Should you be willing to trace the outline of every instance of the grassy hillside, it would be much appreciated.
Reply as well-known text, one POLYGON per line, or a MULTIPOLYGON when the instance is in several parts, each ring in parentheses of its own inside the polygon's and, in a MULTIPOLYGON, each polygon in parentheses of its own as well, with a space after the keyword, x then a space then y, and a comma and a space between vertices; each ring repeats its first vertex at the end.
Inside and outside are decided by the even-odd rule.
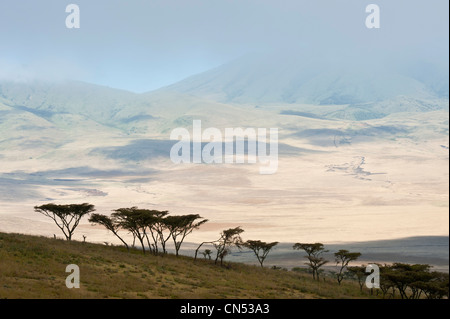
POLYGON ((0 233, 0 298, 190 298, 271 298, 369 298, 367 292, 360 294, 358 283, 346 281, 340 286, 330 278, 320 282, 313 281, 309 274, 283 270, 265 269, 256 266, 234 263, 221 267, 208 260, 194 260, 190 257, 160 256, 144 255, 139 251, 126 252, 125 248, 78 242, 69 242, 42 237, 25 235, 0 233), (64 271, 69 264, 77 264, 80 269, 80 289, 68 289, 65 285, 66 278, 69 274, 64 271))

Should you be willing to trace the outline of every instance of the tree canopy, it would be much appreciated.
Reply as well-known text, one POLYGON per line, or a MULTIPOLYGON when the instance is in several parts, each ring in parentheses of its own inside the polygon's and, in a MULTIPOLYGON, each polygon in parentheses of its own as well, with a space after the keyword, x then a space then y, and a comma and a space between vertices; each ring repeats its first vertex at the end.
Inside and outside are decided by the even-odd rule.
POLYGON ((203 219, 200 215, 196 214, 188 214, 190 215, 172 216, 167 216, 164 220, 164 222, 174 243, 177 257, 179 255, 179 251, 184 240, 193 230, 197 229, 209 220, 203 219))
POLYGON ((361 255, 361 253, 357 252, 350 252, 347 250, 340 250, 334 254, 336 263, 338 265, 340 265, 340 269, 338 275, 337 273, 337 278, 339 285, 340 285, 344 277, 344 270, 348 265, 351 261, 354 261, 358 259, 361 255))
POLYGON ((248 248, 252 250, 257 258, 262 268, 265 260, 267 256, 273 247, 274 247, 279 243, 277 242, 270 242, 272 243, 263 242, 259 240, 247 240, 243 245, 248 248))
POLYGON ((89 219, 89 223, 90 222, 94 224, 98 224, 103 226, 110 231, 124 244, 127 249, 128 250, 129 250, 129 246, 118 233, 120 226, 115 217, 111 217, 104 215, 95 213, 94 212, 89 219))
POLYGON ((61 205, 50 203, 39 206, 35 206, 34 209, 35 211, 44 215, 52 219, 60 230, 61 230, 68 241, 72 239, 73 234, 80 221, 83 216, 87 215, 95 210, 94 205, 86 203, 80 204, 73 204, 61 205))
POLYGON ((319 269, 329 261, 320 256, 323 253, 328 252, 328 250, 325 250, 323 243, 297 243, 293 245, 293 250, 304 250, 307 254, 306 258, 310 261, 306 263, 312 270, 313 278, 319 280, 319 269))
POLYGON ((225 257, 231 252, 232 247, 237 247, 239 250, 243 245, 243 241, 240 235, 245 231, 239 226, 235 228, 226 229, 222 231, 220 237, 214 244, 217 251, 215 260, 215 264, 220 258, 220 265, 223 265, 223 261, 225 257))
POLYGON ((127 230, 132 234, 134 239, 138 239, 141 245, 143 253, 145 254, 147 243, 148 250, 154 253, 155 255, 159 253, 161 247, 163 255, 167 253, 166 243, 172 237, 174 244, 177 257, 182 244, 186 237, 196 229, 208 221, 197 214, 181 215, 177 216, 168 215, 169 211, 164 211, 144 209, 135 207, 129 208, 121 208, 114 210, 110 217, 99 214, 93 214, 89 221, 95 223, 102 225, 114 233, 128 249, 129 246, 118 233, 119 229, 127 230))

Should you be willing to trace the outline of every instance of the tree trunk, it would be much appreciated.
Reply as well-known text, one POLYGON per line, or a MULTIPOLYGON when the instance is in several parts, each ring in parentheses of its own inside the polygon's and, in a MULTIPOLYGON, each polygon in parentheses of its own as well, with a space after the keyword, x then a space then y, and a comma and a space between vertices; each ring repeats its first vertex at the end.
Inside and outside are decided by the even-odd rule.
POLYGON ((139 237, 138 238, 141 244, 143 253, 145 256, 145 246, 143 238, 139 237))
POLYGON ((202 242, 197 248, 195 251, 194 262, 197 258, 198 252, 199 250, 205 242, 202 242))
POLYGON ((175 243, 176 257, 180 256, 179 255, 179 251, 181 247, 181 241, 180 243, 176 244, 178 243, 175 243))
POLYGON ((116 237, 118 237, 125 246, 127 249, 127 251, 129 251, 129 247, 127 243, 119 236, 117 232, 113 232, 116 237))

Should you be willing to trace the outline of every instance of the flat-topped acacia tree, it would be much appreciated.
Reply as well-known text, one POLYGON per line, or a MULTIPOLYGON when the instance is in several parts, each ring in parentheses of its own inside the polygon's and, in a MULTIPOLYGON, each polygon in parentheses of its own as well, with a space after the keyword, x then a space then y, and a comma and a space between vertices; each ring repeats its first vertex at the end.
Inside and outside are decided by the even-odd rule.
POLYGON ((95 209, 94 205, 86 203, 80 204, 75 204, 59 205, 50 203, 39 206, 35 206, 34 209, 35 211, 44 215, 52 219, 55 223, 61 230, 68 241, 72 240, 72 236, 82 217, 96 210, 95 209))
POLYGON ((325 249, 323 243, 297 243, 293 245, 293 250, 304 250, 307 254, 306 258, 308 259, 309 263, 305 263, 312 269, 313 279, 319 280, 319 269, 328 262, 320 255, 329 251, 325 249))
POLYGON ((149 229, 155 243, 157 243, 157 238, 155 238, 154 234, 148 227, 156 222, 156 217, 152 214, 150 210, 144 209, 140 209, 137 207, 132 207, 130 208, 120 208, 115 210, 111 215, 115 222, 115 225, 132 233, 134 238, 138 239, 141 245, 143 254, 145 254, 145 245, 144 240, 147 240, 148 245, 151 250, 151 245, 148 236, 149 229))
POLYGON ((170 237, 170 234, 164 235, 164 232, 167 228, 164 222, 164 218, 168 213, 168 211, 162 211, 145 209, 141 209, 137 207, 133 207, 129 208, 120 208, 115 210, 111 215, 111 217, 114 222, 114 226, 128 231, 132 233, 133 237, 138 239, 141 245, 143 253, 146 254, 145 245, 146 240, 149 249, 153 254, 157 255, 159 250, 158 245, 161 244, 164 253, 166 253, 166 244, 170 237), (150 236, 153 241, 152 244, 150 240, 150 236))
POLYGON ((248 240, 242 245, 252 250, 257 258, 262 268, 265 260, 271 249, 277 245, 278 245, 278 242, 270 242, 270 243, 259 241, 261 240, 248 240))
POLYGON ((340 249, 342 250, 340 250, 334 254, 337 266, 338 265, 340 265, 340 269, 338 274, 337 275, 337 280, 339 284, 340 285, 342 284, 341 283, 344 278, 344 269, 347 268, 348 270, 348 264, 353 261, 357 260, 361 255, 361 253, 357 252, 350 252, 347 250, 340 249))
POLYGON ((217 250, 215 261, 215 265, 217 262, 220 258, 220 265, 223 266, 223 260, 230 252, 232 247, 236 247, 240 250, 243 245, 243 241, 240 235, 245 231, 239 226, 239 227, 227 229, 222 231, 220 239, 213 244, 217 250))
POLYGON ((188 214, 190 215, 172 216, 168 216, 164 219, 164 223, 169 231, 169 233, 173 240, 176 252, 176 256, 179 256, 179 251, 183 242, 187 235, 193 232, 193 230, 197 229, 209 220, 203 219, 200 215, 196 214, 188 214))

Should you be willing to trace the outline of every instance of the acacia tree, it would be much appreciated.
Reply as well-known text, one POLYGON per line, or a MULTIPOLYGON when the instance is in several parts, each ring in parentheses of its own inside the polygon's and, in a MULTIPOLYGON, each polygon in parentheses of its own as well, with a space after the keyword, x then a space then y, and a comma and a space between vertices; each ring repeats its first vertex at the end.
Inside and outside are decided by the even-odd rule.
POLYGON ((210 260, 211 260, 211 256, 212 252, 210 249, 205 249, 202 253, 202 254, 206 260, 208 258, 210 260))
POLYGON ((220 238, 214 245, 217 251, 215 261, 215 265, 220 258, 220 265, 223 266, 223 260, 231 251, 232 247, 237 247, 239 250, 243 245, 243 241, 240 235, 244 231, 239 225, 238 227, 225 230, 222 231, 220 238))
MULTIPOLYGON (((202 242, 197 248, 195 251, 194 257, 194 261, 196 261, 197 260, 198 252, 203 245, 206 244, 211 244, 213 245, 218 242, 220 238, 218 240, 206 242, 202 242)), ((206 250, 210 251, 209 249, 206 250)))
POLYGON ((273 242, 269 243, 263 242, 259 240, 248 240, 242 245, 252 250, 257 258, 262 268, 263 268, 263 264, 267 256, 272 248, 276 246, 279 242, 273 242))
POLYGON ((34 207, 35 211, 44 215, 52 219, 60 230, 62 231, 68 241, 72 240, 72 236, 82 217, 96 210, 93 205, 87 203, 79 204, 58 205, 51 203, 43 205, 34 207))
POLYGON ((159 243, 164 253, 166 253, 166 244, 171 235, 170 233, 166 234, 167 226, 165 222, 165 217, 168 213, 168 211, 163 211, 144 209, 140 209, 137 207, 132 207, 130 208, 122 208, 115 210, 111 216, 116 220, 118 226, 131 232, 134 238, 137 238, 141 244, 144 255, 145 253, 145 241, 147 244, 149 249, 153 254, 157 255, 159 251, 159 243))
POLYGON ((424 293, 427 299, 442 299, 449 296, 449 273, 438 272, 434 271, 436 272, 431 272, 429 281, 423 282, 419 282, 415 284, 420 287, 424 293))
POLYGON ((347 270, 357 278, 359 286, 360 286, 360 292, 362 292, 363 286, 365 282, 366 274, 366 266, 364 265, 360 265, 362 266, 347 266, 347 270))
POLYGON ((153 246, 153 251, 155 255, 159 252, 158 246, 158 242, 161 242, 161 247, 163 251, 163 255, 167 253, 166 248, 166 242, 170 239, 171 235, 170 233, 165 235, 165 232, 168 228, 166 223, 165 218, 168 214, 168 211, 149 210, 145 213, 148 215, 148 222, 149 222, 147 226, 150 233, 152 237, 154 242, 152 246, 153 246))
POLYGON ((145 248, 144 239, 148 239, 146 231, 147 224, 149 223, 149 215, 143 210, 139 209, 136 207, 129 208, 120 208, 115 210, 110 216, 115 220, 118 227, 125 229, 129 231, 133 234, 134 238, 137 238, 141 244, 143 254, 145 254, 145 248))
POLYGON ((128 251, 129 251, 129 247, 127 243, 119 236, 118 232, 120 228, 120 224, 117 222, 116 218, 112 218, 108 216, 94 213, 89 219, 89 223, 90 222, 94 224, 98 224, 103 226, 110 231, 124 244, 128 251))
POLYGON ((382 265, 382 264, 375 263, 379 267, 380 273, 380 289, 382 292, 383 299, 387 297, 385 296, 390 296, 391 298, 395 298, 396 287, 395 287, 394 283, 390 280, 388 275, 390 271, 391 266, 386 264, 382 265))
POLYGON ((419 299, 423 296, 429 299, 441 299, 449 296, 449 276, 447 273, 435 272, 430 271, 431 266, 427 264, 415 264, 395 263, 393 264, 380 267, 381 280, 380 287, 385 295, 388 290, 392 287, 392 296, 395 297, 394 294, 398 289, 401 299, 419 299))
POLYGON ((293 250, 304 250, 307 254, 306 258, 307 258, 309 262, 304 264, 309 266, 312 270, 313 275, 313 279, 319 280, 319 269, 329 261, 320 256, 323 253, 328 252, 328 250, 325 250, 324 245, 320 243, 315 243, 311 244, 305 243, 297 243, 293 245, 293 250))
POLYGON ((349 262, 357 260, 361 255, 361 253, 357 252, 350 252, 347 250, 340 250, 334 254, 336 263, 338 265, 340 265, 340 269, 338 274, 337 275, 337 280, 339 284, 339 286, 344 278, 344 269, 348 266, 349 262))
POLYGON ((401 263, 395 263, 388 267, 382 275, 392 283, 394 287, 398 290, 402 299, 419 299, 424 292, 423 287, 424 289, 427 283, 432 282, 433 276, 430 270, 431 265, 425 264, 413 264, 413 265, 401 263))
POLYGON ((222 266, 224 257, 228 254, 233 245, 240 249, 243 244, 242 237, 241 239, 240 234, 245 231, 239 226, 239 227, 223 230, 220 234, 220 238, 216 240, 207 242, 203 242, 199 245, 195 251, 194 262, 197 258, 198 252, 204 244, 211 244, 215 247, 217 251, 215 261, 215 265, 220 258, 222 266))
POLYGON ((167 216, 164 220, 165 225, 169 231, 169 234, 172 238, 175 246, 176 256, 178 257, 181 246, 187 235, 193 232, 193 230, 197 229, 209 220, 203 219, 200 215, 196 214, 188 214, 190 215, 172 216, 167 216), (200 219, 203 220, 196 221, 200 219))

